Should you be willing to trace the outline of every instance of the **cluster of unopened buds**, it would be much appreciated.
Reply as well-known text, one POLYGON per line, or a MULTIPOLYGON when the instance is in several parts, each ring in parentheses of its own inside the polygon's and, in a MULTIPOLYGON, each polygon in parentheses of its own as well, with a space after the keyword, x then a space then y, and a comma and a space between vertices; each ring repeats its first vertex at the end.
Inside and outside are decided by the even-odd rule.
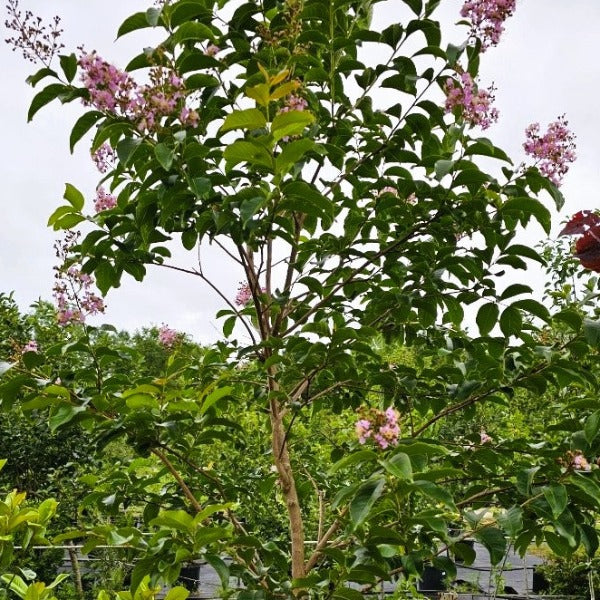
POLYGON ((580 260, 582 266, 596 272, 600 272, 600 216, 593 212, 588 210, 584 210, 576 213, 567 223, 558 235, 580 235, 575 244, 575 252, 574 256, 580 260))
POLYGON ((514 12, 516 8, 516 0, 467 0, 463 5, 461 12, 461 16, 471 21, 471 35, 481 40, 482 52, 491 46, 497 45, 504 30, 504 23, 514 12))
POLYGON ((138 85, 130 75, 102 59, 95 51, 91 53, 82 53, 78 62, 83 71, 82 80, 90 96, 84 102, 100 111, 124 118, 132 122, 141 133, 157 131, 165 117, 177 117, 183 126, 196 127, 200 118, 196 111, 185 106, 185 89, 183 80, 172 70, 159 66, 150 69, 150 83, 146 85, 138 85))
POLYGON ((158 331, 158 339, 160 344, 166 348, 171 348, 178 342, 180 338, 180 334, 176 330, 172 329, 167 326, 163 324, 158 331))
POLYGON ((76 323, 83 323, 88 315, 96 315, 105 311, 105 305, 103 299, 95 291, 93 278, 88 274, 82 272, 79 265, 69 262, 69 257, 78 237, 77 233, 71 231, 66 234, 65 240, 55 243, 56 255, 61 264, 55 267, 55 283, 53 289, 53 295, 56 303, 58 324, 65 326, 76 323))
POLYGON ((498 111, 492 104, 495 98, 494 93, 495 89, 492 85, 486 90, 477 88, 475 81, 467 71, 457 73, 460 82, 452 78, 447 78, 444 90, 446 94, 445 108, 447 113, 459 111, 464 121, 473 126, 479 126, 483 129, 487 129, 491 124, 497 121, 499 115, 498 111))
POLYGON ((539 123, 532 123, 526 130, 526 140, 523 146, 526 153, 535 159, 535 164, 543 175, 552 181, 556 186, 560 186, 563 178, 569 169, 569 164, 575 162, 576 154, 575 135, 569 130, 567 118, 563 115, 550 124, 545 134, 541 135, 539 123))
POLYGON ((365 445, 369 439, 376 446, 384 450, 391 446, 397 446, 400 433, 400 427, 398 421, 400 415, 392 406, 384 410, 373 408, 360 408, 359 413, 360 419, 355 423, 355 429, 359 443, 365 445))

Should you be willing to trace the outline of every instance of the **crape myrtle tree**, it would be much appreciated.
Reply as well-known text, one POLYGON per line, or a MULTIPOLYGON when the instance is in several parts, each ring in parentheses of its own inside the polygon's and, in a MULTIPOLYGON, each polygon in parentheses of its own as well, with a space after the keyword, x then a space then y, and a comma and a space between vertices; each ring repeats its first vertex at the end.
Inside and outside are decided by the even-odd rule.
POLYGON ((178 336, 166 327, 161 331, 170 354, 165 371, 138 379, 82 335, 75 348, 92 356, 89 368, 69 384, 44 378, 43 352, 30 371, 11 368, 4 403, 18 398, 48 412, 56 429, 77 420, 100 445, 121 437, 140 457, 153 457, 159 470, 119 465, 88 496, 101 509, 118 512, 136 502, 141 509, 139 527, 97 526, 58 539, 84 538, 86 551, 104 543, 124 545, 135 559, 130 590, 175 580, 183 563, 203 557, 218 571, 226 596, 253 598, 301 596, 359 598, 385 581, 404 585, 431 563, 453 574, 453 559, 474 560, 468 536, 487 546, 493 563, 501 562, 509 544, 523 554, 530 544, 545 542, 560 556, 582 547, 591 558, 599 545, 594 516, 600 504, 597 377, 580 358, 597 355, 600 324, 570 306, 548 310, 520 280, 544 258, 514 238, 532 219, 550 229, 549 203, 562 207, 559 185, 574 157, 574 139, 563 116, 548 127, 529 126, 522 141, 530 162, 517 165, 481 133, 497 119, 493 90, 478 83, 479 60, 497 44, 515 0, 472 0, 463 4, 464 45, 445 44, 435 13, 439 1, 397 1, 383 31, 371 26, 372 12, 384 5, 374 0, 184 0, 160 2, 122 23, 118 36, 150 27, 163 41, 140 52, 125 67, 109 64, 94 50, 62 54, 57 21, 49 28, 9 3, 13 46, 42 67, 27 81, 42 88, 32 100, 29 119, 50 101, 80 102, 84 110, 70 134, 71 147, 91 133, 91 153, 102 175, 91 207, 73 184, 67 184, 64 203, 49 217, 52 228, 70 231, 56 292, 59 322, 68 323, 102 310, 102 298, 92 290, 94 279, 103 296, 129 275, 143 282, 148 266, 175 269, 214 290, 223 299, 223 339, 194 361, 179 353, 178 336), (460 436, 443 436, 443 421, 460 413, 468 421, 482 405, 508 407, 518 389, 557 395, 570 417, 551 423, 534 438, 508 438, 477 429, 460 436), (180 244, 195 257, 210 243, 224 253, 241 283, 234 299, 208 276, 199 257, 192 267, 173 262, 168 249, 180 244), (409 360, 389 363, 375 347, 380 336, 409 348, 409 360), (272 520, 284 529, 260 527, 250 507, 272 506, 272 520), (466 312, 477 317, 470 336, 463 329, 466 312), (342 421, 347 429, 323 435, 326 425, 342 421), (248 461, 243 443, 262 450, 248 461), (560 327, 561 336, 544 335, 550 327, 560 327), (71 230, 84 225, 79 238, 71 230))

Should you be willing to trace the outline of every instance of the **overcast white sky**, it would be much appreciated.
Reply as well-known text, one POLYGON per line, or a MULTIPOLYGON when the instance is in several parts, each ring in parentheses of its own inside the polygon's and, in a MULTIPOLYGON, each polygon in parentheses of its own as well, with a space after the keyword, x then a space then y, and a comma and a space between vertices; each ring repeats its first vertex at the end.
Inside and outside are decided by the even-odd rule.
MULTIPOLYGON (((600 174, 597 149, 600 141, 600 114, 597 100, 600 89, 600 71, 597 65, 597 34, 600 27, 600 3, 596 0, 518 0, 516 15, 507 22, 502 44, 483 55, 481 76, 483 85, 497 84, 496 105, 500 111, 500 122, 485 133, 518 162, 523 158, 521 146, 526 125, 538 120, 543 126, 565 112, 577 136, 578 158, 561 187, 568 201, 559 218, 584 208, 597 209, 600 174)), ((72 183, 92 199, 98 174, 91 162, 85 142, 81 143, 73 156, 68 153, 69 130, 82 109, 75 103, 67 108, 53 105, 42 109, 31 125, 26 123, 27 109, 34 92, 24 81, 32 67, 4 45, 0 48, 0 68, 4 78, 4 93, 0 95, 0 123, 4 141, 1 150, 3 224, 0 242, 0 291, 13 291, 23 309, 40 297, 50 300, 55 259, 52 246, 56 235, 45 226, 49 215, 61 201, 65 182, 72 183)), ((125 278, 122 287, 109 293, 106 321, 130 330, 147 325, 164 323, 193 335, 198 341, 208 342, 219 336, 220 326, 213 316, 223 303, 199 281, 169 271, 152 269, 143 285, 125 278)), ((82 43, 88 50, 95 49, 108 60, 124 66, 129 58, 151 43, 147 30, 114 42, 116 30, 125 17, 150 5, 150 0, 53 0, 21 0, 21 6, 46 17, 61 14, 65 43, 69 52, 82 43)), ((232 265, 205 253, 204 265, 233 297, 241 275, 232 265)), ((448 25, 444 37, 446 42, 461 43, 466 29, 453 27, 463 1, 443 0, 438 16, 448 25)), ((380 4, 377 23, 391 19, 400 0, 389 0, 380 4)), ((539 228, 531 228, 526 242, 534 244, 544 235, 539 228)))

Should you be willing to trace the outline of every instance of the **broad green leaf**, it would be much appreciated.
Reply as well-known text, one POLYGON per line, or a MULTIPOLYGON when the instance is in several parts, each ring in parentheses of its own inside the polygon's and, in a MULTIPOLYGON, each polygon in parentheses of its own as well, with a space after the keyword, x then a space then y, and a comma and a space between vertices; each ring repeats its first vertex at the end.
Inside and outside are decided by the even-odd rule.
POLYGON ((600 430, 600 409, 591 414, 586 420, 584 427, 584 435, 587 442, 591 444, 597 436, 600 430))
POLYGON ((583 319, 583 326, 585 337, 588 343, 592 346, 596 347, 600 347, 600 321, 596 321, 589 319, 583 319))
POLYGON ((287 112, 278 114, 273 120, 271 127, 271 132, 276 142, 285 137, 300 135, 304 130, 306 126, 314 122, 315 118, 311 112, 307 111, 291 110, 287 112))
POLYGON ((497 521, 510 537, 514 539, 521 531, 523 524, 523 511, 519 506, 515 505, 497 515, 497 521))
POLYGON ((77 69, 77 60, 76 55, 72 53, 73 54, 67 55, 62 55, 59 57, 59 61, 64 74, 68 82, 71 83, 76 75, 77 69))
POLYGON ((33 116, 44 106, 64 93, 70 88, 62 84, 54 83, 56 84, 51 84, 38 93, 33 99, 29 109, 27 118, 28 122, 32 120, 33 116))
POLYGON ((252 109, 237 110, 227 115, 223 124, 219 130, 224 132, 236 129, 260 129, 266 127, 267 123, 266 118, 260 110, 256 108, 250 108, 252 109))
POLYGON ((504 535, 501 530, 495 527, 486 527, 475 533, 475 538, 486 547, 490 555, 490 560, 492 565, 496 565, 502 561, 506 553, 507 547, 507 543, 504 535))
POLYGON ((103 113, 96 111, 90 111, 83 114, 76 122, 71 131, 69 143, 71 153, 72 153, 76 144, 100 119, 104 117, 103 113))
POLYGON ((499 313, 499 309, 497 304, 493 302, 482 305, 479 309, 476 317, 476 321, 481 335, 486 337, 495 326, 498 320, 499 313))
POLYGON ((381 462, 382 466, 391 474, 400 479, 412 481, 413 476, 412 465, 409 456, 402 452, 398 452, 389 459, 381 462))
POLYGON ((349 510, 350 518, 355 527, 361 525, 367 518, 377 500, 382 494, 385 484, 385 480, 382 476, 378 476, 367 481, 359 487, 356 494, 351 501, 349 510))
POLYGON ((259 144, 244 140, 237 140, 227 147, 222 155, 230 165, 234 166, 241 162, 247 162, 252 165, 260 165, 272 169, 274 165, 274 161, 272 156, 268 150, 263 146, 259 144))
POLYGON ((312 139, 306 138, 292 141, 284 146, 282 150, 276 159, 275 173, 283 175, 289 170, 290 166, 294 165, 304 157, 306 153, 316 148, 316 144, 312 139))
POLYGON ((76 188, 72 185, 66 182, 65 191, 63 197, 67 200, 76 211, 80 211, 83 209, 85 201, 83 194, 76 188))
POLYGON ((542 491, 552 511, 553 517, 556 519, 561 515, 567 506, 568 500, 568 495, 565 486, 561 484, 554 483, 543 487, 542 491))
POLYGON ((343 469, 354 466, 361 463, 373 461, 377 459, 377 453, 371 450, 364 449, 345 456, 330 467, 328 473, 331 475, 343 469))
POLYGON ((154 154, 160 165, 167 171, 169 171, 173 163, 175 152, 173 148, 169 148, 166 144, 160 143, 155 146, 154 150, 154 154))
POLYGON ((501 331, 506 337, 510 337, 512 335, 518 336, 521 332, 523 323, 521 314, 519 310, 509 305, 501 314, 499 323, 501 331))
POLYGON ((205 554, 203 558, 207 563, 211 565, 218 575, 222 586, 224 590, 228 589, 229 585, 230 573, 229 568, 225 562, 218 556, 213 554, 205 554))
POLYGON ((62 426, 71 422, 77 415, 86 411, 86 406, 76 406, 63 404, 51 415, 48 422, 50 429, 53 433, 62 426))
POLYGON ((146 17, 146 12, 137 12, 126 19, 120 26, 117 33, 117 38, 118 38, 126 34, 139 29, 146 28, 151 26, 146 17))
POLYGON ((207 26, 201 23, 193 21, 182 23, 176 30, 172 36, 172 42, 176 44, 181 44, 187 41, 202 41, 209 40, 214 41, 214 35, 211 29, 207 26))
POLYGON ((165 596, 164 600, 185 600, 191 592, 184 587, 180 586, 176 586, 171 588, 165 596))

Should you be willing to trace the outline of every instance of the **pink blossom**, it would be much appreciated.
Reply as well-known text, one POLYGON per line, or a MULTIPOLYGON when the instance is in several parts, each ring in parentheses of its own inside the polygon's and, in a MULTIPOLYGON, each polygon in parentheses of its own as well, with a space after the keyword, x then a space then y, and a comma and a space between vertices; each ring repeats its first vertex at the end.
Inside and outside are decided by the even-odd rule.
POLYGON ((492 442, 493 438, 489 435, 482 429, 480 433, 480 443, 483 444, 488 444, 492 442))
POLYGON ((571 461, 571 466, 576 470, 585 471, 589 471, 592 469, 590 464, 580 451, 576 451, 571 461))
POLYGON ((252 293, 250 287, 247 283, 240 282, 235 299, 235 304, 239 306, 245 306, 252 297, 252 293))
POLYGON ((461 16, 471 21, 471 35, 481 40, 482 51, 497 45, 504 30, 504 21, 511 16, 512 16, 516 8, 516 0, 467 0, 464 4, 460 12, 461 16))
POLYGON ((214 44, 210 43, 206 48, 204 52, 207 56, 213 57, 218 53, 220 52, 220 48, 214 44))
POLYGON ((391 194, 398 197, 398 193, 396 188, 392 186, 384 186, 380 191, 378 195, 378 196, 382 196, 384 194, 391 194))
POLYGON ((196 110, 190 109, 184 106, 179 113, 179 119, 182 124, 186 126, 193 127, 197 127, 199 120, 199 116, 196 110))
POLYGON ((303 98, 296 95, 292 94, 287 97, 284 105, 279 111, 279 113, 283 113, 291 111, 298 111, 303 112, 308 106, 308 102, 303 98))
POLYGON ((158 339, 160 344, 167 348, 172 348, 179 339, 179 333, 175 330, 171 329, 163 324, 159 329, 158 335, 158 339))
POLYGON ((372 439, 374 444, 384 451, 387 447, 397 445, 400 434, 400 428, 398 422, 399 414, 392 406, 383 411, 375 408, 363 409, 360 410, 361 417, 355 424, 355 431, 360 444, 365 444, 368 439, 372 439))
POLYGON ((57 310, 57 320, 59 324, 64 326, 75 323, 84 323, 86 315, 93 315, 105 312, 105 305, 103 299, 93 290, 94 280, 90 275, 82 272, 79 265, 70 263, 73 246, 77 243, 78 233, 70 231, 66 235, 64 240, 55 244, 56 254, 62 264, 55 267, 55 283, 53 289, 57 310))
POLYGON ((94 205, 96 213, 100 213, 100 212, 114 208, 117 204, 117 200, 115 196, 105 192, 104 187, 99 187, 97 190, 97 196, 94 205))
POLYGON ((461 114, 464 121, 473 126, 479 126, 483 129, 487 129, 492 123, 497 121, 499 114, 496 108, 490 106, 494 100, 494 87, 490 86, 487 90, 478 89, 470 74, 466 72, 460 73, 460 85, 455 79, 449 78, 446 81, 445 92, 447 96, 445 104, 446 113, 457 111, 461 114))
POLYGON ((92 155, 92 159, 94 162, 98 170, 102 173, 106 173, 113 165, 115 161, 116 157, 115 152, 109 144, 105 143, 97 149, 92 155))
POLYGON ((372 432, 371 429, 371 423, 366 419, 361 419, 357 421, 355 427, 357 436, 360 444, 365 444, 366 440, 370 437, 372 432))
POLYGON ((34 340, 29 340, 22 349, 22 353, 33 352, 38 352, 38 345, 36 341, 34 340))
POLYGON ((554 122, 550 123, 545 134, 541 136, 539 123, 533 123, 526 130, 526 141, 523 145, 525 152, 536 160, 535 165, 539 168, 540 172, 557 186, 562 183, 562 179, 569 169, 569 164, 574 162, 576 158, 575 149, 575 136, 568 128, 568 122, 563 114, 554 122))

